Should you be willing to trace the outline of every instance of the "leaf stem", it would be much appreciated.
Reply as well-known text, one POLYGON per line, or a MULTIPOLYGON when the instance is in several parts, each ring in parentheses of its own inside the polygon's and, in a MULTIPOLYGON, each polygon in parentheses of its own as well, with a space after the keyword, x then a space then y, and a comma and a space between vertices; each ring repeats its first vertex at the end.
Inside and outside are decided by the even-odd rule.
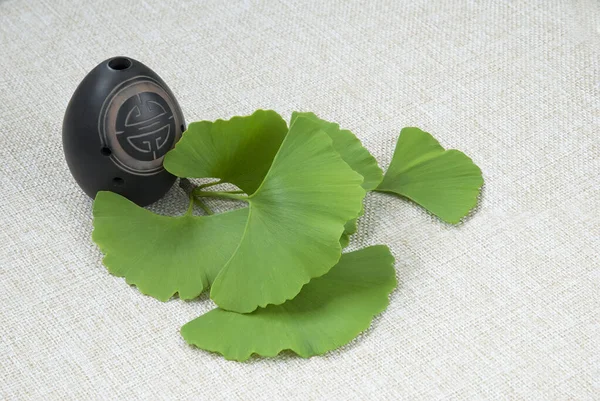
POLYGON ((203 201, 195 197, 194 196, 194 201, 196 204, 197 205, 202 208, 204 212, 208 215, 213 215, 214 213, 203 201))
POLYGON ((193 213, 193 204, 194 206, 195 199, 192 193, 190 191, 189 196, 189 203, 188 208, 185 214, 187 216, 191 216, 193 213))
POLYGON ((219 181, 213 182, 202 184, 196 187, 196 189, 201 189, 206 188, 217 185, 223 183, 223 181, 221 180, 217 180, 219 181))
POLYGON ((199 191, 195 190, 193 194, 199 197, 218 197, 231 199, 244 201, 248 202, 248 196, 230 192, 205 191, 199 191))

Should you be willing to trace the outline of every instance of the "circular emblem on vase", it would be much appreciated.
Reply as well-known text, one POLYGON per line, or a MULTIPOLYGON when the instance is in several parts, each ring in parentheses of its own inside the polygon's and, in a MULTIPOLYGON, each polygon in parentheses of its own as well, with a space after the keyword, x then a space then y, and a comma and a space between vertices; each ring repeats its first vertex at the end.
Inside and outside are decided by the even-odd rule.
POLYGON ((110 158, 118 167, 132 174, 139 175, 152 175, 163 171, 163 160, 164 156, 178 140, 181 135, 181 124, 176 105, 166 91, 155 81, 148 77, 135 77, 123 83, 113 90, 104 103, 100 114, 99 127, 102 143, 111 150, 110 158))

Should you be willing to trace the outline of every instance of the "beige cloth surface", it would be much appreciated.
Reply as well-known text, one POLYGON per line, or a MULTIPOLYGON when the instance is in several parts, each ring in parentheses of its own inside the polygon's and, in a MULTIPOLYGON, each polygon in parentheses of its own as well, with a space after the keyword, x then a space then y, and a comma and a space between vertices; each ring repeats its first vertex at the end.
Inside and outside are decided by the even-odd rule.
MULTIPOLYGON (((93 399, 246 399, 250 400, 321 399, 459 399, 600 400, 600 4, 596 0, 472 1, 160 1, 130 1, 4 0, 0 8, 0 400, 93 399), (310 110, 355 132, 386 169, 399 132, 403 126, 418 126, 434 134, 444 146, 462 149, 483 169, 486 185, 478 211, 460 227, 447 226, 412 204, 384 194, 369 194, 366 211, 350 249, 387 243, 395 256, 399 285, 388 308, 361 337, 339 350, 306 360, 288 354, 272 359, 254 358, 243 365, 188 346, 178 333, 181 325, 214 307, 210 300, 157 302, 109 274, 101 263, 101 254, 91 240, 91 200, 75 185, 64 160, 61 141, 62 117, 70 96, 84 75, 102 60, 115 55, 128 55, 145 63, 161 75, 177 96, 188 122, 249 114, 257 108, 273 108, 288 118, 293 110, 310 110)), ((183 194, 176 188, 152 208, 167 213, 178 213, 186 207, 183 194)), ((212 203, 219 210, 229 205, 212 203)))

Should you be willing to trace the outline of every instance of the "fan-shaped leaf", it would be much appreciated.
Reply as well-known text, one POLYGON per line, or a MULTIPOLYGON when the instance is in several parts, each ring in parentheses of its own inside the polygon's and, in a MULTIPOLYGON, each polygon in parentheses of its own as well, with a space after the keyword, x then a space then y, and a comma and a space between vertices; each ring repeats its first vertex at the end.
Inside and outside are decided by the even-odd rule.
POLYGON ((370 191, 376 188, 382 180, 383 176, 383 172, 378 165, 376 160, 367 149, 363 147, 359 139, 350 130, 342 130, 337 123, 329 122, 321 119, 311 112, 293 112, 290 125, 299 117, 307 118, 318 124, 321 129, 329 135, 333 142, 333 147, 341 156, 344 161, 355 171, 362 175, 364 179, 362 186, 366 191, 370 191))
POLYGON ((297 297, 281 305, 271 305, 248 314, 239 314, 217 308, 183 326, 180 332, 187 342, 205 350, 217 352, 229 359, 241 361, 247 360, 253 353, 264 356, 274 356, 283 350, 289 349, 303 357, 318 355, 344 345, 369 326, 373 317, 388 306, 388 296, 396 285, 394 259, 386 246, 374 246, 362 250, 342 255, 340 262, 324 276, 314 279, 304 287, 297 297))
POLYGON ((391 192, 409 198, 425 208, 443 220, 450 223, 457 223, 476 205, 478 195, 483 184, 482 172, 467 155, 457 150, 444 150, 437 140, 428 133, 416 128, 410 127, 402 129, 393 157, 391 164, 377 190, 384 192, 391 192))
POLYGON ((310 279, 325 273, 338 261, 341 249, 339 242, 346 221, 358 215, 365 193, 361 186, 362 176, 352 171, 331 146, 331 140, 309 119, 297 119, 290 129, 262 185, 250 198, 250 211, 245 233, 235 253, 217 277, 211 290, 211 298, 222 308, 240 312, 250 312, 258 306, 265 306, 270 303, 279 304, 295 296, 310 279))
POLYGON ((175 147, 176 151, 167 153, 164 162, 165 168, 173 174, 180 177, 195 178, 218 178, 237 186, 248 194, 254 193, 262 182, 288 130, 286 123, 276 112, 268 110, 257 110, 253 115, 242 117, 234 117, 229 120, 203 121, 190 123, 182 139, 175 147))
POLYGON ((125 277, 128 283, 136 285, 141 292, 161 300, 166 301, 177 292, 182 299, 193 299, 208 287, 239 244, 248 216, 248 208, 240 209, 218 215, 197 217, 188 214, 180 217, 172 217, 157 215, 112 192, 99 192, 94 203, 94 224, 93 239, 106 255, 103 262, 110 272, 116 276, 125 277))
MULTIPOLYGON (((329 135, 333 142, 333 147, 341 156, 344 161, 355 171, 362 175, 364 179, 362 186, 367 191, 372 191, 380 184, 383 178, 383 173, 376 160, 367 149, 363 147, 359 139, 350 130, 342 130, 338 124, 326 121, 321 119, 311 112, 292 112, 291 124, 297 117, 305 117, 315 122, 329 135)), ((341 239, 342 243, 347 243, 350 235, 354 234, 357 230, 357 219, 353 219, 346 223, 344 234, 346 238, 341 239)), ((365 212, 361 209, 360 216, 365 212)))

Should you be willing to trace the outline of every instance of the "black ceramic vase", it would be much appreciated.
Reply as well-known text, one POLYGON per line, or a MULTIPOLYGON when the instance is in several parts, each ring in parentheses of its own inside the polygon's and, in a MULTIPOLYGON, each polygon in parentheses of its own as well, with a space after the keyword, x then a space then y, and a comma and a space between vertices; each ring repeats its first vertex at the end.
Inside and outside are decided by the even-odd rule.
POLYGON ((63 146, 67 163, 72 174, 79 185, 93 199, 98 191, 107 190, 121 194, 141 206, 147 205, 161 198, 174 183, 175 177, 163 168, 164 155, 176 144, 185 128, 183 114, 173 94, 161 78, 148 67, 136 60, 125 57, 115 57, 102 62, 87 75, 77 88, 68 105, 63 122, 63 146))

